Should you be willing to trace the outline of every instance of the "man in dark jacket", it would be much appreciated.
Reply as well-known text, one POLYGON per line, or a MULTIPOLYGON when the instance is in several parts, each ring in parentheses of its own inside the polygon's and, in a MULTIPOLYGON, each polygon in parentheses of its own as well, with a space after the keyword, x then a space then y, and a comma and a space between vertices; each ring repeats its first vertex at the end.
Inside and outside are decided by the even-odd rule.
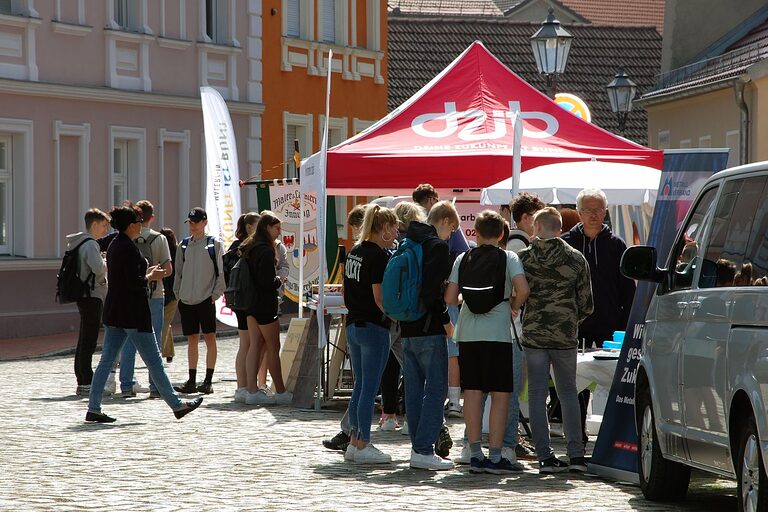
POLYGON ((423 317, 413 322, 400 322, 403 348, 406 412, 412 446, 410 465, 414 468, 433 470, 451 469, 454 465, 435 454, 434 447, 443 425, 443 406, 447 394, 448 380, 448 359, 446 336, 452 334, 452 328, 443 296, 444 283, 450 273, 451 265, 447 241, 452 233, 459 225, 458 213, 449 201, 435 203, 430 210, 427 224, 416 221, 410 223, 406 238, 421 244, 423 253, 422 281, 420 297, 427 311, 423 317))

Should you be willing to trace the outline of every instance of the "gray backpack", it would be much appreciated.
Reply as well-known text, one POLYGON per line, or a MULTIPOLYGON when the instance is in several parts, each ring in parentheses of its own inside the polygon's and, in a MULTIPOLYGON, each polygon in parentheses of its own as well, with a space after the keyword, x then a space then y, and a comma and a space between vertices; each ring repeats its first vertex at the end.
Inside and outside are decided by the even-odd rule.
POLYGON ((145 238, 141 236, 134 241, 143 257, 146 259, 149 265, 153 264, 152 258, 151 245, 161 234, 152 234, 145 238))

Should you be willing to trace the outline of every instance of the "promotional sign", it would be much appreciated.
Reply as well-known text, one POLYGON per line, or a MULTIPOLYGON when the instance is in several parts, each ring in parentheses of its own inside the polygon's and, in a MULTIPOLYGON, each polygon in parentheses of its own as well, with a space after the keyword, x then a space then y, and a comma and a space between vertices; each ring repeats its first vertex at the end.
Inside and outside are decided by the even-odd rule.
MULTIPOLYGON (((238 162, 235 137, 230 116, 225 101, 215 89, 210 87, 200 87, 204 126, 206 155, 206 183, 205 208, 208 218, 207 230, 209 234, 219 239, 225 251, 236 238, 235 234, 237 221, 241 213, 238 162)), ((223 296, 218 299, 216 304, 217 318, 222 322, 230 326, 237 326, 237 320, 233 312, 226 307, 223 296)))
MULTIPOLYGON (((642 346, 642 337, 647 309, 658 284, 642 281, 638 283, 621 351, 602 422, 589 467, 590 472, 621 480, 638 482, 638 440, 635 422, 635 383, 642 346)), ((671 247, 689 209, 703 185, 712 174, 725 168, 728 157, 728 149, 665 150, 663 170, 647 244, 656 248, 660 266, 664 266, 671 247)))
POLYGON ((591 122, 591 113, 585 102, 577 96, 567 93, 557 93, 554 98, 555 103, 565 110, 568 111, 587 122, 591 122))

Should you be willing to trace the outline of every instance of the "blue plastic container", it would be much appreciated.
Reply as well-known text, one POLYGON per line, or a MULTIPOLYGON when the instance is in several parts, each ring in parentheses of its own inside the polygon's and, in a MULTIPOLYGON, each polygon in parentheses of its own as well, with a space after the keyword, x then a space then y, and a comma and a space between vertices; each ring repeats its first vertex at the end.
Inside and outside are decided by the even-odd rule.
POLYGON ((611 341, 607 340, 603 342, 603 349, 621 349, 623 342, 619 341, 611 341))
POLYGON ((614 331, 613 336, 613 341, 621 343, 624 341, 625 335, 625 331, 614 331))

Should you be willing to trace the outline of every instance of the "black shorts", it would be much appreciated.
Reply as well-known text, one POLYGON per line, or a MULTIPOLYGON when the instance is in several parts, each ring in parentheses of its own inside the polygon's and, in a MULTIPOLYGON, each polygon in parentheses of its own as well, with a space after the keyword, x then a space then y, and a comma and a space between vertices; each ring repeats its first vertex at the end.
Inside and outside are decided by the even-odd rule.
POLYGON ((183 335, 188 336, 195 335, 200 333, 207 334, 216 332, 216 325, 215 304, 209 299, 197 304, 192 305, 179 301, 178 308, 181 319, 182 329, 183 335))
POLYGON ((458 342, 459 352, 460 384, 462 390, 479 390, 485 392, 512 392, 514 387, 513 370, 513 344, 506 342, 497 342, 475 341, 473 342, 458 342))
POLYGON ((237 320, 237 330, 242 331, 248 330, 247 321, 247 312, 240 310, 233 310, 237 320))
POLYGON ((254 317, 259 325, 265 325, 270 324, 278 320, 278 299, 276 293, 273 298, 272 296, 258 300, 254 307, 247 311, 247 315, 254 317))

